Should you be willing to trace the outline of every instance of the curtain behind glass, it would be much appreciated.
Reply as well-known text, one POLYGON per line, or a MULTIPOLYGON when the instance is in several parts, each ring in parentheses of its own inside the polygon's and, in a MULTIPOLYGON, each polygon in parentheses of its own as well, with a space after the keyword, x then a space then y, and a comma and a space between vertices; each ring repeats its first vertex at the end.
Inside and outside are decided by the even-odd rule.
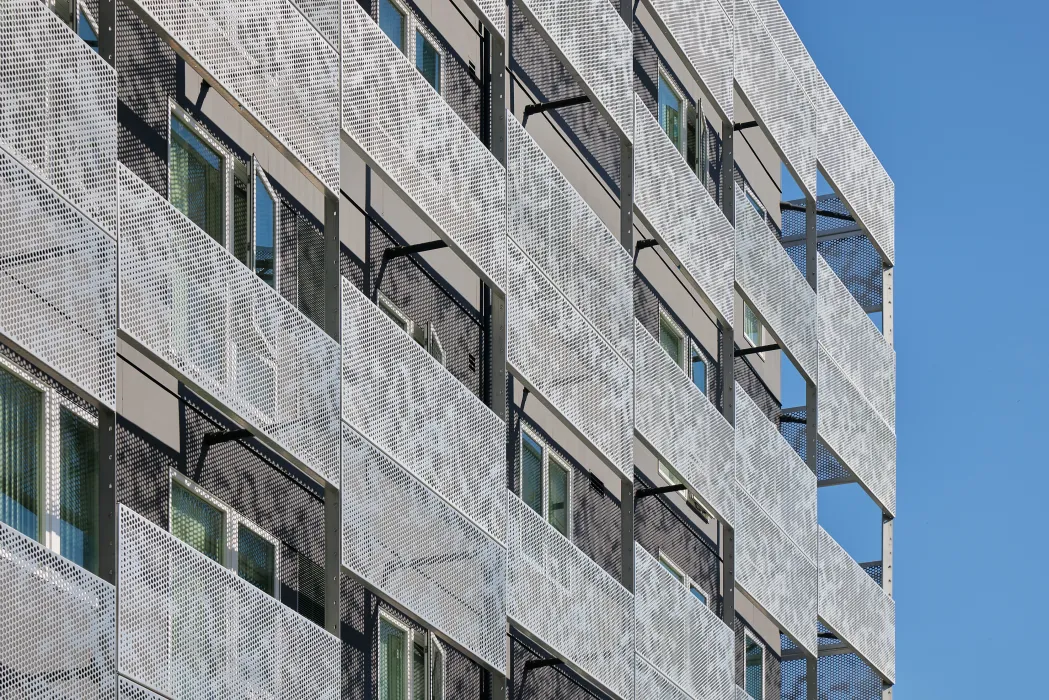
POLYGON ((223 512, 207 503, 178 484, 172 484, 172 534, 215 561, 221 563, 224 544, 225 516, 223 512))
POLYGON ((65 407, 61 407, 59 420, 60 428, 59 525, 60 553, 66 558, 91 571, 97 570, 98 532, 97 503, 98 497, 97 429, 65 407))
POLYGON ((382 620, 380 624, 379 675, 379 700, 405 700, 405 676, 404 678, 406 635, 404 631, 382 620))
POLYGON ((221 244, 225 245, 224 189, 221 156, 206 144, 178 119, 172 116, 171 123, 170 164, 170 202, 209 235, 221 244))
POLYGON ((0 521, 37 540, 39 535, 40 479, 42 456, 43 394, 0 366, 0 521))

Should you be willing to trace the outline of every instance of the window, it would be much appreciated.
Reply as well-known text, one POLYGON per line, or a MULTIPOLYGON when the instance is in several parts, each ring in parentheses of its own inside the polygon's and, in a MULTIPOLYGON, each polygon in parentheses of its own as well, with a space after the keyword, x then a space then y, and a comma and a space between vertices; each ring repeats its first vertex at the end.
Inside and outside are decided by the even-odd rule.
POLYGON ((762 339, 763 335, 761 322, 753 308, 748 304, 744 302, 744 335, 753 347, 758 347, 762 345, 762 339))
POLYGON ((708 597, 704 591, 697 585, 693 582, 689 585, 689 589, 693 596, 699 600, 704 606, 708 605, 708 597))
MULTIPOLYGON (((706 508, 695 494, 689 489, 684 492, 687 505, 705 522, 709 522, 710 516, 706 508)), ((660 475, 668 484, 673 485, 686 484, 684 480, 678 472, 672 467, 660 461, 658 464, 658 471, 660 475)))
POLYGON ((543 448, 529 435, 522 430, 521 485, 522 500, 535 511, 541 515, 543 514, 543 448))
POLYGON ((557 531, 566 536, 568 535, 568 510, 569 474, 567 468, 562 465, 554 458, 550 457, 548 465, 549 494, 548 503, 548 521, 557 531))
POLYGON ((660 552, 659 559, 660 564, 677 580, 684 585, 686 581, 686 577, 678 567, 668 558, 660 552))
POLYGON ((683 571, 683 569, 676 564, 661 551, 658 558, 659 563, 684 587, 705 606, 708 605, 708 598, 704 590, 683 571))
POLYGON ((45 396, 43 387, 32 384, 0 364, 0 455, 0 520, 27 536, 36 539, 40 538, 40 518, 43 496, 41 490, 44 450, 44 426, 45 396))
POLYGON ((705 396, 707 393, 707 365, 702 351, 696 343, 692 343, 691 354, 691 373, 693 382, 705 396))
POLYGON ((91 571, 97 570, 98 516, 98 447, 96 426, 66 406, 59 406, 60 445, 59 450, 59 499, 58 538, 60 555, 91 571))
POLYGON ((521 429, 521 499, 531 508, 550 523, 552 527, 566 537, 570 538, 571 510, 571 475, 569 467, 559 458, 551 454, 551 450, 529 431, 521 429))
POLYGON ((404 313, 385 295, 379 292, 377 297, 379 308, 400 328, 407 333, 434 358, 443 365, 445 364, 445 353, 442 344, 432 323, 416 323, 404 313))
POLYGON ((684 351, 686 346, 684 333, 665 311, 661 309, 659 323, 659 343, 664 350, 679 367, 686 370, 685 355, 684 351))
POLYGON ((261 170, 257 170, 255 178, 254 239, 254 268, 256 275, 272 287, 276 287, 276 249, 275 245, 276 211, 276 199, 267 179, 261 170))
POLYGON ((434 89, 439 93, 441 92, 441 74, 442 56, 440 51, 435 45, 421 30, 416 29, 415 62, 417 69, 434 89))
POLYGON ((275 569, 276 549, 275 544, 242 522, 238 530, 238 548, 237 571, 241 577, 261 590, 276 594, 276 573, 275 569))
POLYGON ((378 295, 378 306, 399 328, 411 334, 412 326, 411 320, 405 315, 384 295, 380 292, 378 295))
POLYGON ((411 630, 385 612, 380 610, 379 650, 379 700, 437 700, 444 700, 445 653, 442 646, 432 633, 411 630))
POLYGON ((78 20, 77 29, 77 35, 98 53, 99 47, 97 32, 93 22, 83 10, 80 11, 78 20))
POLYGON ((191 126, 189 121, 173 112, 170 119, 169 170, 169 196, 171 203, 211 237, 225 247, 225 170, 226 156, 215 147, 206 142, 207 138, 203 131, 191 126))
POLYGON ((445 670, 445 656, 443 648, 436 638, 431 635, 431 640, 433 651, 433 661, 431 677, 431 700, 444 700, 445 694, 444 676, 445 670))
POLYGON ((658 77, 658 118, 659 124, 677 149, 682 150, 684 141, 683 136, 683 108, 681 95, 661 68, 658 77))
POLYGON ((385 616, 380 616, 379 647, 379 700, 407 700, 406 688, 407 664, 406 650, 409 631, 404 627, 395 623, 385 616))
POLYGON ((379 25, 381 29, 397 47, 402 53, 406 53, 406 36, 407 14, 391 0, 379 0, 379 25))
POLYGON ((763 668, 764 646, 756 640, 748 629, 745 633, 745 673, 744 680, 746 693, 755 700, 763 700, 763 668))
POLYGON ((427 641, 425 637, 420 641, 419 635, 413 635, 412 654, 412 700, 426 700, 426 694, 429 668, 427 662, 427 641))
POLYGON ((224 563, 225 535, 226 524, 224 511, 200 497, 178 482, 173 480, 171 496, 171 531, 174 536, 202 553, 209 558, 220 563, 224 563))

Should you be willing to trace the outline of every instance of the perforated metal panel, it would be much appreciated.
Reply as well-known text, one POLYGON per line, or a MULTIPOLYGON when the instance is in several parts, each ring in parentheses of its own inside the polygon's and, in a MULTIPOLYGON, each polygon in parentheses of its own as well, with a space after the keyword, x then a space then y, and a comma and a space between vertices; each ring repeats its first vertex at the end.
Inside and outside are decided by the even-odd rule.
POLYGON ((519 7, 531 15, 570 69, 581 79, 584 88, 596 96, 599 105, 614 121, 618 131, 630 138, 633 132, 632 95, 633 66, 632 61, 632 33, 622 20, 616 7, 607 0, 520 0, 519 7))
POLYGON ((119 696, 120 700, 163 700, 163 697, 120 675, 119 680, 119 696))
POLYGON ((481 19, 500 36, 506 37, 506 3, 501 0, 468 0, 482 15, 481 19))
POLYGON ((641 546, 635 542, 635 589, 636 653, 693 698, 724 698, 730 695, 734 681, 734 660, 735 638, 733 629, 726 625, 710 607, 698 599, 677 579, 641 546))
POLYGON ((517 373, 555 409, 623 475, 629 475, 632 456, 632 372, 629 365, 616 355, 609 345, 513 242, 508 242, 507 333, 507 360, 517 373))
POLYGON ((360 150, 411 200, 411 205, 427 218, 472 262, 476 270, 501 290, 505 279, 506 175, 503 167, 356 2, 345 2, 344 6, 343 45, 343 127, 360 150))
POLYGON ((508 114, 508 235, 597 330, 627 363, 633 363, 633 324, 632 306, 633 262, 631 257, 512 114, 508 114))
POLYGON ((41 2, 34 0, 10 0, 0 4, 0 32, 8 39, 0 44, 0 146, 40 177, 50 183, 72 203, 104 229, 115 233, 116 215, 116 166, 117 114, 116 75, 113 68, 69 29, 41 2))
POLYGON ((736 202, 736 224, 735 231, 736 263, 735 272, 736 280, 745 295, 749 299, 801 371, 815 382, 817 373, 817 299, 816 294, 791 260, 788 254, 737 185, 735 190, 736 202))
POLYGON ((345 421, 476 523, 481 528, 501 543, 506 527, 504 498, 506 471, 505 424, 422 347, 348 282, 343 280, 342 368, 343 416, 345 421))
POLYGON ((813 105, 817 105, 819 73, 812 59, 778 0, 751 0, 752 4, 802 86, 813 105))
POLYGON ((147 185, 121 166, 120 269, 121 329, 329 482, 339 484, 339 345, 147 185))
POLYGON ((634 161, 635 173, 635 204, 653 229, 653 233, 681 264, 684 271, 731 325, 733 318, 733 303, 734 235, 732 226, 696 175, 689 167, 639 97, 635 96, 636 122, 634 161))
POLYGON ((885 510, 895 515, 896 499, 896 437, 892 430, 878 415, 872 406, 852 384, 842 370, 821 346, 819 356, 821 384, 818 394, 818 433, 827 445, 844 464, 871 492, 885 510))
POLYGON ((870 402, 879 415, 892 429, 895 425, 895 351, 821 255, 817 255, 818 281, 818 333, 819 343, 843 370, 852 383, 870 402))
POLYGON ((89 221, 58 194, 4 152, 0 150, 0 332, 109 408, 115 406, 115 370, 117 263, 117 242, 89 221))
POLYGON ((506 617, 505 550, 422 483, 378 451, 348 427, 344 427, 343 563, 353 572, 495 668, 506 668, 505 621, 506 617))
POLYGON ((895 680, 895 602, 849 555, 826 531, 819 528, 819 615, 824 623, 891 682, 895 680))
POLYGON ((736 580, 738 585, 765 610, 779 626, 801 645, 813 654, 817 653, 817 568, 747 493, 741 486, 737 486, 736 565, 736 580))
POLYGON ((339 698, 341 641, 232 572, 122 505, 119 512, 119 673, 173 697, 240 698, 244 697, 339 698))
POLYGON ((290 0, 229 0, 205 2, 172 2, 168 0, 138 0, 137 5, 143 10, 331 191, 339 192, 339 55, 290 0))
POLYGON ((296 6, 306 17, 327 42, 338 52, 340 51, 341 0, 292 0, 296 6))
POLYGON ((648 4, 666 27, 671 38, 678 46, 729 121, 733 119, 733 44, 734 30, 730 16, 719 0, 648 0, 648 4))
POLYGON ((6 525, 0 524, 0 663, 5 671, 0 677, 0 696, 7 698, 116 698, 116 675, 115 588, 6 525))
POLYGON ((734 521, 732 505, 734 501, 733 470, 734 440, 732 427, 714 406, 658 344, 639 321, 635 324, 635 429, 714 510, 719 518, 730 524, 734 521))
POLYGON ((507 584, 509 617, 552 649, 579 670, 624 700, 632 699, 633 683, 634 632, 633 596, 617 581, 513 494, 507 492, 509 510, 507 584))
POLYGON ((654 668, 640 656, 635 656, 635 698, 647 700, 692 700, 692 696, 677 686, 668 678, 654 668))
POLYGON ((817 131, 815 106, 766 27, 750 0, 734 0, 736 37, 734 57, 734 76, 742 91, 757 112, 757 116, 770 132, 786 159, 801 179, 801 183, 814 197, 817 191, 816 184, 817 131))
POLYGON ((742 388, 736 385, 735 441, 735 475, 738 482, 811 562, 816 562, 817 518, 817 478, 802 459, 742 388))
POLYGON ((751 696, 742 688, 736 685, 735 690, 735 700, 752 700, 751 696))

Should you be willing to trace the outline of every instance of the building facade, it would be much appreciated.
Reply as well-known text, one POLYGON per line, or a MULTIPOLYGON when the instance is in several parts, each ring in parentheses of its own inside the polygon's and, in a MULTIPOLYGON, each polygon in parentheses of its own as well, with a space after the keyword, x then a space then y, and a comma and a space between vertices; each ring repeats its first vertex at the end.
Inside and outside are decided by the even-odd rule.
POLYGON ((0 0, 0 278, 0 696, 15 698, 229 698, 727 700, 891 699, 895 667, 892 543, 895 512, 894 185, 773 0, 0 0), (879 557, 849 553, 823 526, 817 501, 849 488, 881 515, 856 524, 882 543, 879 557))

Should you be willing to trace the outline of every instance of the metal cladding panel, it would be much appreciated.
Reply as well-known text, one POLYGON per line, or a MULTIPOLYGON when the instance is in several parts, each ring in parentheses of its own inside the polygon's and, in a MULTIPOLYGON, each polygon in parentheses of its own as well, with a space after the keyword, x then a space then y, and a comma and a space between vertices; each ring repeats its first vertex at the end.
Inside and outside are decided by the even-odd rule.
POLYGON ((854 386, 825 349, 821 345, 819 354, 820 388, 818 395, 818 434, 827 445, 844 464, 870 491, 886 511, 895 516, 896 500, 896 437, 893 431, 878 415, 872 406, 854 386))
POLYGON ((802 86, 813 105, 818 105, 817 97, 820 77, 817 69, 810 55, 784 11, 778 0, 751 0, 754 7, 802 86))
POLYGON ((737 584, 766 611, 777 624, 806 650, 815 655, 817 651, 817 567, 742 488, 738 486, 736 541, 737 560, 736 567, 737 584))
POLYGON ((884 336, 873 323, 822 256, 817 255, 818 278, 818 342, 842 369, 853 384, 870 402, 879 415, 891 428, 895 428, 895 352, 884 336))
POLYGON ((0 524, 0 663, 5 671, 0 677, 0 696, 7 698, 116 698, 116 593, 114 587, 6 525, 0 524))
POLYGON ((736 387, 735 462, 735 476, 737 481, 812 563, 816 561, 817 531, 817 477, 738 383, 736 387))
POLYGON ((118 688, 120 700, 164 700, 164 697, 151 691, 120 675, 118 688))
POLYGON ((507 244, 508 262, 507 317, 507 361, 534 390, 581 433, 623 476, 631 473, 633 426, 632 418, 633 374, 630 367, 513 242, 507 244))
POLYGON ((472 3, 483 16, 483 21, 494 29, 499 36, 506 37, 507 33, 506 26, 506 2, 503 0, 471 0, 472 3))
POLYGON ((569 68, 578 76, 586 88, 596 96, 599 106, 616 122, 617 130, 631 139, 633 116, 631 102, 633 79, 632 51, 634 38, 616 8, 609 0, 520 0, 521 7, 533 17, 567 63, 569 68))
POLYGON ((120 166, 120 328, 184 376, 330 483, 339 484, 339 345, 140 179, 120 166))
POLYGON ((733 481, 734 443, 733 428, 700 390, 658 344, 640 322, 635 321, 635 429, 667 461, 716 513, 719 518, 729 524, 734 522, 733 504, 734 500, 733 481))
POLYGON ((698 599, 639 544, 635 543, 635 619, 636 653, 693 698, 724 698, 730 695, 734 684, 735 651, 735 637, 733 629, 726 625, 712 609, 698 599))
POLYGON ((506 170, 356 2, 345 2, 343 33, 343 127, 354 142, 441 231, 495 287, 502 289, 505 283, 506 170))
POLYGON ((115 70, 83 41, 65 26, 45 4, 35 0, 5 0, 0 6, 0 31, 8 39, 0 44, 0 146, 51 185, 102 228, 115 233, 117 210, 116 170, 117 154, 117 87, 115 70))
POLYGON ((751 696, 742 688, 736 685, 735 690, 735 700, 752 700, 751 696))
POLYGON ((732 20, 719 0, 647 0, 649 4, 669 31, 670 36, 685 56, 721 110, 729 120, 733 120, 733 42, 734 32, 732 20))
POLYGON ((347 568, 493 667, 506 667, 505 623, 506 617, 505 550, 435 493, 348 428, 344 429, 343 563, 347 568))
POLYGON ((849 555, 827 532, 819 528, 819 616, 835 633, 891 682, 895 682, 895 602, 849 555))
POLYGON ((669 679, 657 670, 640 656, 635 656, 635 698, 647 700, 693 700, 693 696, 687 693, 676 685, 669 679))
POLYGON ((735 248, 736 252, 736 279, 745 294, 776 336, 784 344, 783 348, 803 373, 815 382, 817 375, 817 296, 779 241, 737 185, 735 190, 736 206, 735 248))
POLYGON ((818 159, 826 176, 857 221, 867 232, 889 262, 894 263, 894 183, 826 81, 819 75, 819 92, 818 96, 819 118, 818 159))
POLYGON ((634 598, 622 585, 512 493, 507 492, 509 517, 507 567, 508 616, 582 672, 624 700, 633 698, 634 618, 634 598))
POLYGON ((87 219, 56 192, 4 152, 0 153, 0 332, 106 406, 115 407, 117 268, 117 242, 87 219))
POLYGON ((728 323, 733 321, 734 229, 697 176, 689 167, 639 97, 635 96, 636 122, 634 161, 635 173, 635 204, 654 229, 653 233, 681 263, 685 271, 728 323))
POLYGON ((341 17, 341 8, 342 0, 292 0, 296 6, 323 37, 337 52, 341 51, 340 37, 341 17))
POLYGON ((169 0, 136 0, 136 4, 175 41, 331 191, 339 192, 339 55, 290 0, 230 0, 202 2, 173 2, 169 0))
POLYGON ((463 513, 497 541, 503 542, 506 528, 505 499, 506 468, 505 423, 433 357, 349 282, 343 279, 342 370, 343 420, 463 513))
POLYGON ((801 183, 814 197, 817 191, 817 117, 816 108, 750 0, 735 0, 734 24, 736 32, 734 76, 742 91, 757 112, 756 116, 764 124, 789 163, 801 179, 801 183))
POLYGON ((544 153, 513 115, 508 114, 508 235, 558 289, 583 315, 626 362, 633 363, 633 317, 632 308, 633 262, 630 255, 544 153))
POLYGON ((172 697, 206 697, 218 700, 248 697, 333 698, 339 697, 341 641, 218 563, 121 504, 119 512, 119 673, 172 697))

